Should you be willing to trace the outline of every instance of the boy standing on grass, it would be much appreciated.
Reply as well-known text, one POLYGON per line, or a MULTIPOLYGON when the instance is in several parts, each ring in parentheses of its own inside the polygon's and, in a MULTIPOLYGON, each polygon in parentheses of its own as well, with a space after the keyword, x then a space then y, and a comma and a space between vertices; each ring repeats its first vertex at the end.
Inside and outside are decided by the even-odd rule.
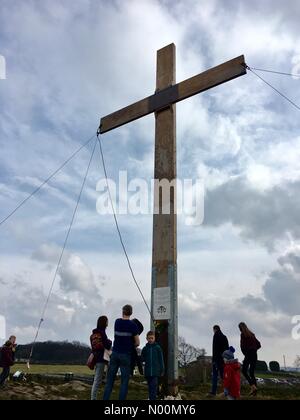
POLYGON ((164 362, 162 349, 159 345, 155 340, 155 334, 152 330, 147 333, 147 342, 146 346, 142 349, 142 359, 145 363, 144 375, 146 379, 148 384, 149 400, 157 400, 158 385, 158 381, 160 377, 164 375, 164 362))

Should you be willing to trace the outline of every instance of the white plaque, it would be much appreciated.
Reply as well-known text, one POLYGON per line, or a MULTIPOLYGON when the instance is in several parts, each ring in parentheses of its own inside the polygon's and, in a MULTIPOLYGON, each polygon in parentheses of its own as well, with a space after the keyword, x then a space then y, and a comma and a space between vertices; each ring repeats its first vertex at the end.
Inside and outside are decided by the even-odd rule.
POLYGON ((161 288, 155 288, 154 291, 154 305, 153 309, 154 313, 153 315, 155 320, 169 320, 171 317, 171 292, 170 287, 165 287, 161 288))

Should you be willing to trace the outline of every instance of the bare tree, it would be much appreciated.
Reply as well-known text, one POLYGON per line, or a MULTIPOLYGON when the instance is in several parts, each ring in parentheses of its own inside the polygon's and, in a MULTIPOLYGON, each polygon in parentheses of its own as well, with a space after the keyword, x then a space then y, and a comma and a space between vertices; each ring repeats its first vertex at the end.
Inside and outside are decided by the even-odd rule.
POLYGON ((295 368, 299 370, 300 368, 300 356, 298 355, 297 354, 294 364, 295 368))
POLYGON ((186 341, 183 337, 179 337, 179 366, 183 368, 186 368, 190 363, 199 359, 205 356, 206 352, 205 349, 201 349, 194 346, 186 342, 186 341))

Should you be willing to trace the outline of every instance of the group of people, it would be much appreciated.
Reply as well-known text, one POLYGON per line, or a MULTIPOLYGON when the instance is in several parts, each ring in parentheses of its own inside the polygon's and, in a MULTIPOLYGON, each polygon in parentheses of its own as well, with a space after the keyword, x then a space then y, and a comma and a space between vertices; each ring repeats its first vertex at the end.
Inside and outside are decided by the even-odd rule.
MULTIPOLYGON (((140 336, 143 331, 143 325, 136 319, 131 320, 132 308, 129 304, 122 307, 122 318, 116 320, 114 327, 114 344, 108 339, 105 331, 108 325, 108 320, 106 316, 99 317, 97 328, 91 334, 91 344, 95 365, 95 375, 92 390, 91 399, 96 401, 106 365, 108 365, 106 381, 102 400, 109 400, 112 392, 117 373, 120 369, 121 381, 119 396, 120 401, 126 399, 130 377, 133 373, 134 367, 137 365, 141 374, 145 376, 148 386, 149 400, 157 400, 159 378, 164 375, 164 362, 162 349, 156 341, 155 332, 151 331, 147 333, 147 343, 139 357, 140 336)), ((241 350, 244 356, 242 366, 234 355, 235 351, 234 347, 229 345, 227 337, 222 333, 221 329, 217 324, 213 328, 214 335, 213 340, 212 371, 212 388, 208 396, 213 397, 217 396, 218 378, 223 381, 223 395, 230 400, 240 399, 241 377, 241 371, 251 387, 250 395, 254 397, 257 393, 257 381, 255 375, 255 370, 257 362, 257 352, 262 346, 253 332, 249 330, 245 322, 239 323, 241 350)))
POLYGON ((108 324, 108 317, 102 316, 98 319, 97 328, 93 330, 90 339, 94 363, 95 372, 94 381, 91 394, 91 399, 96 400, 103 378, 105 366, 108 365, 106 380, 103 396, 103 400, 109 400, 111 395, 116 377, 119 370, 121 375, 121 383, 119 393, 119 400, 125 400, 127 396, 130 377, 133 373, 135 366, 138 366, 140 373, 144 373, 148 386, 149 400, 156 400, 158 391, 159 378, 164 375, 164 362, 162 349, 156 341, 155 335, 155 331, 149 331, 146 336, 147 340, 146 346, 139 353, 140 340, 140 336, 143 331, 143 325, 136 319, 131 320, 133 310, 131 305, 125 305, 122 309, 122 318, 116 319, 114 327, 114 342, 112 347, 112 341, 108 339, 106 332, 108 324))
MULTIPOLYGON (((208 396, 213 397, 217 395, 218 378, 222 378, 224 390, 222 394, 230 400, 240 399, 240 393, 241 375, 240 377, 241 366, 238 360, 234 356, 235 351, 234 347, 230 346, 227 338, 222 332, 220 326, 216 325, 213 327, 214 335, 213 339, 212 374, 212 388, 208 396)), ((241 322, 239 325, 240 335, 240 344, 241 350, 244 356, 244 360, 242 364, 242 372, 245 378, 248 382, 251 388, 250 393, 251 397, 257 395, 257 381, 255 375, 255 370, 258 358, 257 356, 257 352, 261 347, 260 343, 253 332, 249 329, 245 323, 241 322)))
POLYGON ((13 366, 15 358, 16 342, 16 338, 15 336, 11 336, 1 349, 0 352, 0 367, 2 368, 2 372, 0 375, 0 387, 4 386, 6 381, 10 374, 10 370, 11 366, 13 366))
MULTIPOLYGON (((156 341, 155 331, 149 331, 146 336, 147 340, 146 346, 140 352, 140 336, 143 331, 143 325, 136 319, 131 319, 133 312, 132 305, 125 305, 122 309, 122 318, 116 319, 114 327, 114 343, 107 337, 106 330, 108 326, 108 319, 105 315, 98 318, 97 328, 93 330, 90 339, 92 351, 88 364, 91 369, 95 369, 94 381, 92 386, 91 399, 96 400, 104 377, 104 373, 107 367, 105 386, 103 394, 103 400, 109 400, 113 390, 115 379, 120 370, 121 382, 119 393, 119 400, 126 400, 130 378, 136 365, 140 373, 144 375, 147 381, 148 387, 149 400, 156 400, 158 393, 159 378, 163 376, 165 368, 162 349, 156 341)), ((241 369, 241 365, 234 355, 235 351, 234 347, 230 346, 227 338, 222 332, 220 326, 216 325, 213 328, 212 377, 212 388, 208 396, 213 397, 217 396, 218 379, 223 380, 223 390, 222 394, 230 400, 240 399, 241 371, 251 387, 250 395, 255 396, 257 392, 257 381, 255 377, 255 370, 257 362, 257 353, 261 345, 253 332, 249 330, 246 324, 241 321, 239 328, 241 335, 240 345, 244 358, 241 369)), ((2 370, 0 377, 0 387, 2 387, 9 376, 11 366, 15 363, 16 337, 12 335, 0 351, 0 366, 2 370)))

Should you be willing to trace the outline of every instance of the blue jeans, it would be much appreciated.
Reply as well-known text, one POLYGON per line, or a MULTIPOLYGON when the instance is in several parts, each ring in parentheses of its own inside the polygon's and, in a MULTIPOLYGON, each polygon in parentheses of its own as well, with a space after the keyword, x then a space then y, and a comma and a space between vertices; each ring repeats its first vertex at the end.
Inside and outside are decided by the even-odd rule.
POLYGON ((157 399, 158 383, 158 377, 146 377, 148 385, 149 400, 155 400, 157 399))
POLYGON ((224 366, 223 362, 219 361, 221 362, 213 362, 212 371, 212 387, 211 394, 216 395, 217 391, 218 381, 219 374, 220 376, 220 378, 223 379, 224 366))
POLYGON ((121 385, 119 393, 119 400, 125 400, 127 396, 131 369, 131 354, 122 354, 113 352, 111 356, 107 376, 107 380, 103 396, 103 400, 109 400, 111 395, 117 373, 120 367, 121 375, 121 385))
POLYGON ((94 380, 91 393, 91 400, 97 400, 97 398, 98 392, 102 382, 105 365, 104 363, 97 363, 95 367, 95 373, 94 380))

